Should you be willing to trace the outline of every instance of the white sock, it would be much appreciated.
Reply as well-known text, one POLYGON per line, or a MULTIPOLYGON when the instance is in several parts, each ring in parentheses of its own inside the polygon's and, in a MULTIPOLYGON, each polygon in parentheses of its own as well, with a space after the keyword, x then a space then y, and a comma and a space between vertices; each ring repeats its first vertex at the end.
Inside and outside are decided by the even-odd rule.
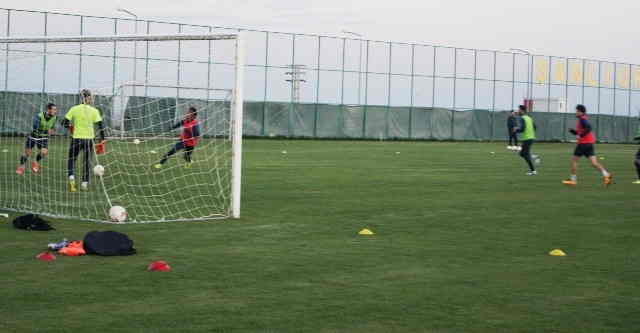
POLYGON ((71 181, 75 180, 75 179, 74 175, 70 175, 72 176, 69 176, 69 180, 71 181))
POLYGON ((570 177, 571 181, 575 181, 573 182, 577 181, 577 175, 571 175, 570 177))
POLYGON ((609 177, 611 175, 604 169, 601 170, 603 176, 605 177, 609 177))

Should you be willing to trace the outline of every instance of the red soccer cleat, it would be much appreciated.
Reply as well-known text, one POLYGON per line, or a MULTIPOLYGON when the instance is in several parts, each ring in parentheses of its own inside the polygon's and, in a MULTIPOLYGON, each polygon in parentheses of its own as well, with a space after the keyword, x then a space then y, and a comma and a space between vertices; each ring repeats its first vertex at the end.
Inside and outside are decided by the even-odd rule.
POLYGON ((34 161, 31 164, 31 169, 34 173, 38 173, 40 171, 40 167, 38 163, 34 161))

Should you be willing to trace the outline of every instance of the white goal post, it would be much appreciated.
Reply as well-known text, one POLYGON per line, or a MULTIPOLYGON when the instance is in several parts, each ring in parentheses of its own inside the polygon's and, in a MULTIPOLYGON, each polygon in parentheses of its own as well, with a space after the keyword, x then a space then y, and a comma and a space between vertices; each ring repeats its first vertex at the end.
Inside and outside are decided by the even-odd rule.
MULTIPOLYGON (((224 205, 229 214, 195 215, 179 216, 167 219, 162 218, 157 220, 153 218, 130 222, 147 222, 201 220, 222 217, 240 218, 241 204, 241 189, 243 117, 243 94, 245 63, 245 53, 242 33, 228 34, 205 33, 201 34, 181 34, 145 35, 71 36, 0 37, 0 64, 6 54, 8 59, 11 52, 37 53, 41 56, 55 53, 47 53, 47 45, 53 44, 76 43, 80 45, 81 54, 74 54, 82 57, 82 45, 90 45, 90 43, 114 43, 114 47, 121 42, 175 42, 228 40, 234 42, 233 65, 233 72, 234 80, 227 90, 231 92, 231 96, 227 102, 223 101, 221 105, 225 105, 229 112, 228 127, 228 138, 230 145, 229 193, 222 196, 230 201, 224 205), (38 46, 38 51, 28 50, 22 50, 14 44, 29 44, 38 46)), ((35 213, 47 216, 75 218, 85 220, 104 222, 109 222, 108 209, 100 208, 92 208, 99 214, 89 216, 77 216, 73 214, 60 214, 54 211, 48 211, 48 207, 39 206, 34 208, 20 204, 13 204, 9 202, 1 202, 0 208, 14 211, 35 213), (99 217, 100 213, 104 213, 103 217, 99 217)), ((0 188, 0 201, 11 197, 8 187, 12 183, 4 184, 3 175, 0 171, 0 187, 5 187, 5 194, 0 188)), ((129 84, 143 87, 159 87, 152 82, 136 82, 129 84)), ((178 89, 204 89, 178 85, 174 87, 163 87, 178 89)), ((0 112, 8 112, 14 106, 5 105, 4 110, 0 104, 0 112)), ((114 79, 113 86, 120 85, 115 82, 115 51, 114 53, 114 79)), ((64 202, 68 197, 60 195, 57 200, 64 202)), ((180 77, 180 59, 178 55, 178 77, 180 77)), ((37 188, 40 189, 47 184, 37 183, 37 188)), ((49 101, 41 100, 39 106, 44 105, 49 101)), ((178 96, 174 108, 178 110, 178 96)), ((10 94, 5 84, 5 94, 10 94)), ((138 65, 135 57, 133 67, 138 65)), ((16 151, 22 151, 23 147, 18 147, 16 151)), ((20 139, 28 134, 21 133, 20 139)), ((4 168, 10 164, 0 164, 4 168)), ((211 67, 211 54, 208 61, 211 67)), ((2 132, 0 132, 0 143, 2 140, 2 132)), ((81 87, 93 89, 97 87, 81 87)), ((18 106, 18 101, 12 101, 18 106)), ((6 154, 2 159, 8 159, 6 154)), ((20 186, 30 186, 26 183, 20 186)), ((38 89, 31 89, 29 93, 38 89)), ((111 204, 107 194, 107 201, 111 204)), ((207 87, 208 90, 217 90, 207 87)), ((9 99, 5 97, 5 103, 9 99)))

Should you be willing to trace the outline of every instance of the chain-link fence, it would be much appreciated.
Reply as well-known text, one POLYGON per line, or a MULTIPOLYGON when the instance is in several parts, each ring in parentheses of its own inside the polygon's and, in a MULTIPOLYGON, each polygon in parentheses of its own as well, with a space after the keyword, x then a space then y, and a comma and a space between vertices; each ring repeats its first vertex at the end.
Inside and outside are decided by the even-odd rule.
MULTIPOLYGON (((498 51, 423 44, 367 40, 355 38, 276 32, 147 20, 8 9, 0 9, 0 34, 4 36, 47 36, 138 34, 223 33, 242 31, 247 40, 245 135, 333 138, 471 140, 501 139, 506 136, 505 121, 507 112, 526 102, 533 110, 542 140, 567 140, 572 138, 565 130, 573 124, 573 106, 579 103, 587 106, 600 140, 608 142, 628 142, 635 132, 640 104, 640 65, 594 60, 530 54, 526 50, 498 51)), ((81 45, 70 48, 42 45, 50 56, 32 57, 28 66, 16 67, 9 54, 9 46, 0 44, 0 85, 7 95, 40 93, 39 97, 74 95, 81 88, 115 88, 125 82, 151 82, 169 85, 199 87, 211 81, 223 88, 232 75, 233 60, 227 46, 211 44, 207 51, 184 42, 175 42, 173 46, 159 49, 142 42, 124 49, 117 42, 91 48, 81 45), (58 60, 52 53, 77 55, 77 71, 62 73, 56 71, 58 60), (211 65, 209 74, 198 71, 195 65, 204 63, 211 65)), ((141 88, 134 95, 147 98, 188 97, 175 95, 176 91, 141 88)), ((10 126, 0 118, 0 129, 6 131, 10 126)), ((21 112, 4 107, 2 112, 21 112)))

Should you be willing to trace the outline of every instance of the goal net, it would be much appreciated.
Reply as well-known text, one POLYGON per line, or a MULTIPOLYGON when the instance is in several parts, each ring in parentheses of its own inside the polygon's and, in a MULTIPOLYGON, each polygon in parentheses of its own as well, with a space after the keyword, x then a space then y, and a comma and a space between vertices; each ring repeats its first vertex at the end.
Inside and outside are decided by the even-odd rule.
POLYGON ((113 206, 124 207, 129 217, 123 223, 207 220, 239 216, 242 143, 242 95, 243 53, 240 35, 195 34, 158 36, 145 35, 131 36, 0 38, 0 109, 0 209, 55 217, 102 222, 114 222, 108 213, 113 206), (83 132, 77 130, 89 116, 82 114, 65 123, 69 109, 80 104, 88 104, 97 109, 101 118, 102 132, 96 118, 91 121, 94 138, 83 145, 83 132), (84 88, 91 92, 91 98, 79 94, 84 88))

